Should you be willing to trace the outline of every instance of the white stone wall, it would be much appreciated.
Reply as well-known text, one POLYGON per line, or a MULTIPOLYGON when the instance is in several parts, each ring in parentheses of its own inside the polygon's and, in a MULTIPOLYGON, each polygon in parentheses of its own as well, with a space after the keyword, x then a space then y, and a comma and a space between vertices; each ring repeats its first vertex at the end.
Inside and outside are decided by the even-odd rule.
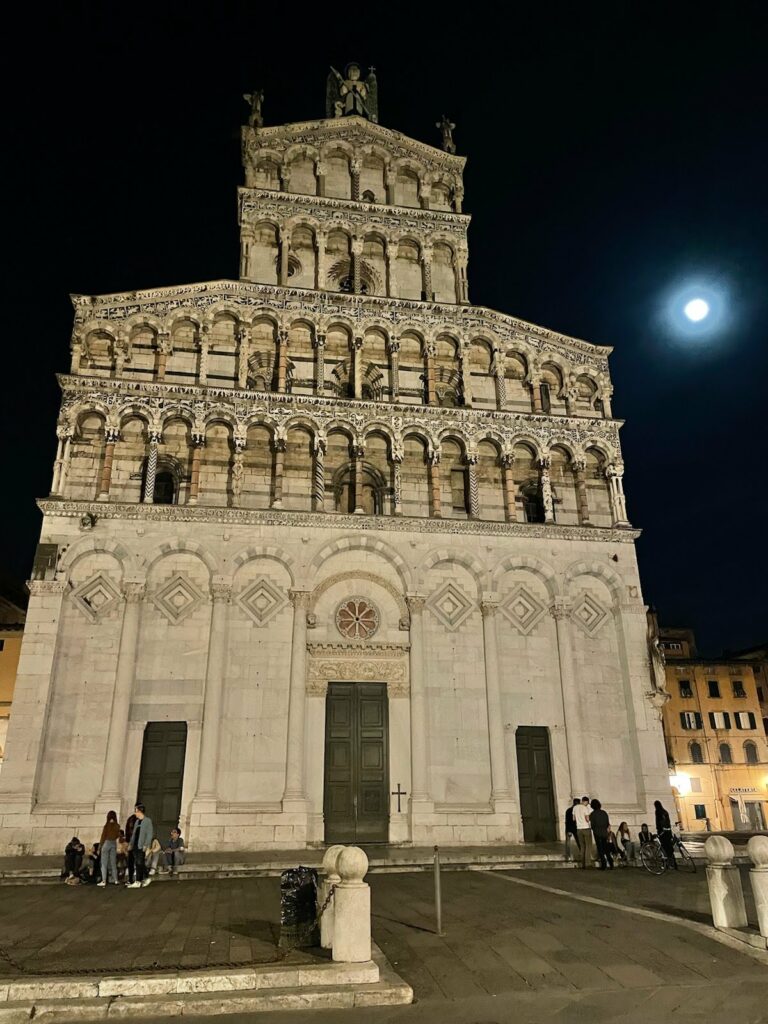
POLYGON ((670 798, 660 722, 645 695, 650 688, 644 614, 633 545, 621 531, 537 536, 522 526, 494 536, 468 523, 438 524, 403 519, 383 534, 367 516, 291 517, 290 511, 245 525, 216 520, 215 510, 199 509, 196 521, 163 522, 151 511, 134 519, 100 518, 92 530, 82 532, 79 515, 46 515, 41 540, 62 546, 59 581, 33 585, 0 791, 0 851, 57 852, 73 833, 95 836, 104 815, 99 801, 125 604, 120 592, 127 580, 143 584, 136 663, 126 733, 120 814, 125 818, 136 795, 143 727, 147 721, 187 721, 189 729, 181 825, 194 850, 299 846, 323 840, 324 686, 338 672, 387 682, 390 699, 390 784, 411 791, 412 752, 411 701, 415 682, 426 694, 428 801, 416 807, 392 805, 391 842, 471 843, 513 841, 521 839, 514 731, 521 725, 545 726, 549 731, 558 817, 576 789, 600 797, 612 817, 638 824, 647 818, 655 798, 670 798), (303 752, 304 799, 283 810, 294 621, 291 589, 310 591, 303 752), (503 745, 511 800, 495 804, 492 797, 486 652, 481 603, 496 602, 503 745), (223 664, 221 713, 217 723, 204 721, 213 585, 229 587, 223 664), (376 604, 382 621, 370 645, 345 642, 334 623, 341 600, 357 594, 376 604), (216 800, 196 801, 199 750, 206 726, 218 729, 216 800), (424 678, 411 678, 407 597, 424 596, 424 678))

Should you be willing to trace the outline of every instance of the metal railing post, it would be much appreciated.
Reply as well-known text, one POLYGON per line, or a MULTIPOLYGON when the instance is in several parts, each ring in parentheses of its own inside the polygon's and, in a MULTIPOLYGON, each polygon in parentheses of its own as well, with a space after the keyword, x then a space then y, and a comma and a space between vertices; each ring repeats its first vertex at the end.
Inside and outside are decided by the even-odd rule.
POLYGON ((442 919, 442 908, 441 887, 440 866, 439 849, 437 845, 434 848, 434 881, 435 897, 436 919, 436 932, 439 936, 443 936, 442 919))

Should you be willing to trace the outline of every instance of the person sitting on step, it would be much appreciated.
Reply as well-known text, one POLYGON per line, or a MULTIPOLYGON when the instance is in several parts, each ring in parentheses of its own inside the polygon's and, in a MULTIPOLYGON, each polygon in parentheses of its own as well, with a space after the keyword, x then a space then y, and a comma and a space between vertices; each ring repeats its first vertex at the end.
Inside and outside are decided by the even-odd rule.
POLYGON ((170 838, 164 850, 165 856, 165 861, 170 875, 174 875, 174 871, 184 864, 186 851, 181 833, 179 828, 171 828, 170 838))

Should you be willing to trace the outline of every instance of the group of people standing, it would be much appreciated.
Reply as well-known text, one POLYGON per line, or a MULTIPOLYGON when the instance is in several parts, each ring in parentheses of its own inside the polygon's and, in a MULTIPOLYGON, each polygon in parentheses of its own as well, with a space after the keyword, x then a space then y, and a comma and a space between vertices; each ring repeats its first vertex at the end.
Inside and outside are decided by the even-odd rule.
MULTIPOLYGON (((620 822, 617 833, 612 829, 609 817, 599 800, 584 796, 580 799, 575 797, 565 813, 565 848, 566 860, 571 859, 574 843, 577 851, 573 859, 578 861, 582 868, 587 868, 597 861, 600 870, 613 869, 615 859, 627 864, 636 860, 637 847, 652 842, 654 837, 646 823, 642 824, 635 843, 627 821, 620 822)), ((668 813, 659 800, 655 801, 656 831, 664 851, 673 867, 677 869, 670 818, 668 813)))
POLYGON ((172 875, 184 863, 186 851, 180 830, 173 827, 164 848, 155 836, 152 820, 147 815, 143 804, 138 803, 125 823, 125 829, 120 828, 116 811, 109 811, 98 843, 94 843, 88 854, 78 837, 73 837, 65 848, 62 876, 67 884, 92 883, 104 888, 111 883, 116 885, 123 881, 128 888, 147 887, 157 870, 162 853, 167 872, 172 875))

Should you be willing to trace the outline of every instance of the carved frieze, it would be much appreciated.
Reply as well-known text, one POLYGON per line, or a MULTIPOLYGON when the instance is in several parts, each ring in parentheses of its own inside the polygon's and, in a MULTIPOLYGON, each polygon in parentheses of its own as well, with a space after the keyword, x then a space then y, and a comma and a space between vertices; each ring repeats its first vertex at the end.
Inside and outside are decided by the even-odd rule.
POLYGON ((306 691, 309 696, 324 696, 329 682, 386 682, 389 698, 406 697, 410 695, 408 645, 384 644, 367 642, 349 643, 308 645, 308 662, 306 691))

